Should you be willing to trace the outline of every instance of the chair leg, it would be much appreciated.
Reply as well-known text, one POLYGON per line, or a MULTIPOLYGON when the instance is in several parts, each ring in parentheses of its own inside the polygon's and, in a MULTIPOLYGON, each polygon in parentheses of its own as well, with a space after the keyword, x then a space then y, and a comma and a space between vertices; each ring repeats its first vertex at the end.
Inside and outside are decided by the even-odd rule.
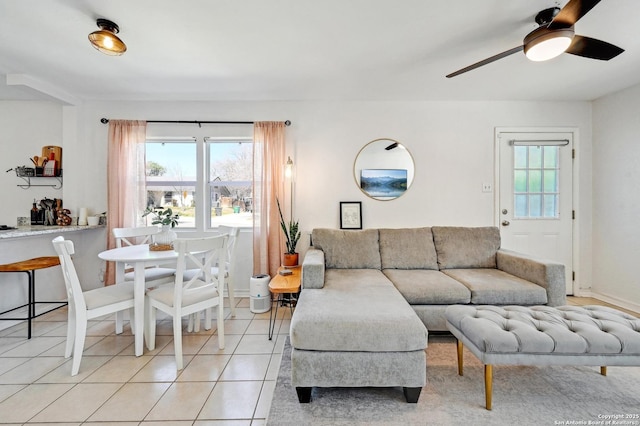
POLYGON ((136 332, 135 327, 135 312, 134 308, 130 308, 128 311, 129 317, 129 322, 131 330, 133 335, 135 335, 136 332))
POLYGON ((120 312, 116 312, 115 325, 115 334, 119 334, 123 333, 123 311, 118 311, 120 312))
MULTIPOLYGON (((156 308, 152 306, 145 306, 146 320, 146 326, 145 335, 147 339, 147 347, 150 351, 155 349, 156 331, 156 308)), ((145 304, 148 305, 148 303, 145 304)))
POLYGON ((194 322, 193 331, 197 333, 198 332, 200 331, 201 314, 200 312, 196 312, 191 315, 194 319, 194 322))
POLYGON ((234 285, 233 280, 229 280, 227 284, 228 297, 230 306, 230 312, 232 317, 236 317, 235 308, 234 287, 234 285))
POLYGON ((194 331, 194 327, 195 319, 194 317, 195 313, 188 315, 188 321, 187 332, 192 332, 194 331))
POLYGON ((205 311, 205 330, 211 330, 212 326, 212 313, 211 308, 207 308, 205 311))
POLYGON ((28 294, 28 339, 31 339, 32 335, 32 320, 35 316, 35 270, 27 271, 28 279, 28 287, 29 285, 28 294))
POLYGON ((218 312, 217 321, 217 325, 218 341, 219 349, 225 349, 224 322, 224 313, 223 298, 221 294, 220 299, 220 303, 217 307, 217 314, 218 312))
POLYGON ((87 324, 87 319, 85 318, 75 320, 76 322, 73 355, 72 368, 71 375, 74 376, 78 374, 83 352, 86 334, 87 324))
POLYGON ((173 321, 174 344, 174 348, 175 356, 176 360, 177 370, 183 370, 182 341, 182 319, 178 313, 174 312, 173 321))
POLYGON ((75 339, 75 314, 73 306, 73 303, 68 303, 67 335, 65 350, 65 358, 69 358, 71 356, 75 339))

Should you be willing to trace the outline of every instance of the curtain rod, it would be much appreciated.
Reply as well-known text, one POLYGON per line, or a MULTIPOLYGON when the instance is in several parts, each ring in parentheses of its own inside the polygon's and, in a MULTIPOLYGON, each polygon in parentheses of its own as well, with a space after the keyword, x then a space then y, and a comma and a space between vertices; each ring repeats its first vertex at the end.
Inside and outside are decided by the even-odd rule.
POLYGON ((568 139, 548 140, 521 140, 513 139, 508 142, 514 146, 564 146, 569 145, 570 141, 568 139))
MULTIPOLYGON (((147 123, 162 123, 185 124, 198 124, 201 128, 201 124, 254 124, 254 121, 198 121, 168 120, 146 120, 147 123)), ((104 124, 110 123, 108 118, 101 118, 100 122, 104 124)), ((284 121, 285 126, 291 126, 291 121, 289 120, 284 121)))

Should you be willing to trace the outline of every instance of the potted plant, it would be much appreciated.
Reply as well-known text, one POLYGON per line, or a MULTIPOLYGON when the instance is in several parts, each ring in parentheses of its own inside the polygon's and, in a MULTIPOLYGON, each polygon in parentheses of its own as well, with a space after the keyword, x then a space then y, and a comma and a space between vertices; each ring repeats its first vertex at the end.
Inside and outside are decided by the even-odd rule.
POLYGON ((299 222, 291 220, 288 222, 288 226, 283 217, 280 205, 278 198, 276 198, 280 219, 280 224, 285 236, 286 252, 284 253, 283 266, 298 266, 298 254, 296 251, 296 247, 301 235, 299 231, 299 222))
POLYGON ((169 226, 173 229, 178 223, 179 215, 178 213, 174 213, 170 207, 165 208, 167 209, 159 208, 153 208, 150 206, 145 209, 141 217, 145 217, 152 214, 152 224, 155 225, 160 224, 164 226, 169 226))
POLYGON ((162 225, 162 231, 154 235, 153 242, 150 246, 150 250, 154 251, 169 250, 173 249, 173 241, 176 237, 176 234, 170 229, 175 227, 178 224, 179 214, 174 212, 169 206, 165 209, 161 208, 153 208, 150 206, 145 209, 142 215, 144 217, 151 215, 151 225, 162 225))

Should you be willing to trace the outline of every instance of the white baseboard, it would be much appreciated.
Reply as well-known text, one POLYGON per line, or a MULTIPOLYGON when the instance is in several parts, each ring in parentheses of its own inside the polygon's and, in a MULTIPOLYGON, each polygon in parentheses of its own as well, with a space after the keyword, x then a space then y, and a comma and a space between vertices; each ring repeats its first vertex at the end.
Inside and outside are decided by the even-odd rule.
POLYGON ((617 297, 596 292, 587 290, 580 292, 579 297, 592 297, 607 303, 613 304, 620 307, 634 312, 640 315, 640 304, 631 302, 621 299, 617 297))

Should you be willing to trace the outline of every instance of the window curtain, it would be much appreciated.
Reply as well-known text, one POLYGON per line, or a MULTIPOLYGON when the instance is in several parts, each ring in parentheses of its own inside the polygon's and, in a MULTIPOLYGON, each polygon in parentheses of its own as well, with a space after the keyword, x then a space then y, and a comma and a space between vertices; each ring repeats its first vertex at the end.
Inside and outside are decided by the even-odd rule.
MULTIPOLYGON (((112 232, 112 228, 143 226, 141 214, 146 205, 145 170, 145 159, 146 121, 110 120, 108 138, 107 185, 108 204, 107 209, 107 245, 109 249, 115 247, 115 239, 112 232)), ((105 281, 107 285, 115 283, 115 265, 111 262, 107 262, 105 281)))
POLYGON ((276 196, 282 203, 284 194, 283 185, 284 151, 285 150, 284 135, 285 124, 281 122, 255 122, 254 127, 253 186, 254 208, 253 221, 253 274, 267 273, 272 276, 276 274, 278 268, 281 264, 281 257, 284 252, 284 243, 276 201, 276 196))

